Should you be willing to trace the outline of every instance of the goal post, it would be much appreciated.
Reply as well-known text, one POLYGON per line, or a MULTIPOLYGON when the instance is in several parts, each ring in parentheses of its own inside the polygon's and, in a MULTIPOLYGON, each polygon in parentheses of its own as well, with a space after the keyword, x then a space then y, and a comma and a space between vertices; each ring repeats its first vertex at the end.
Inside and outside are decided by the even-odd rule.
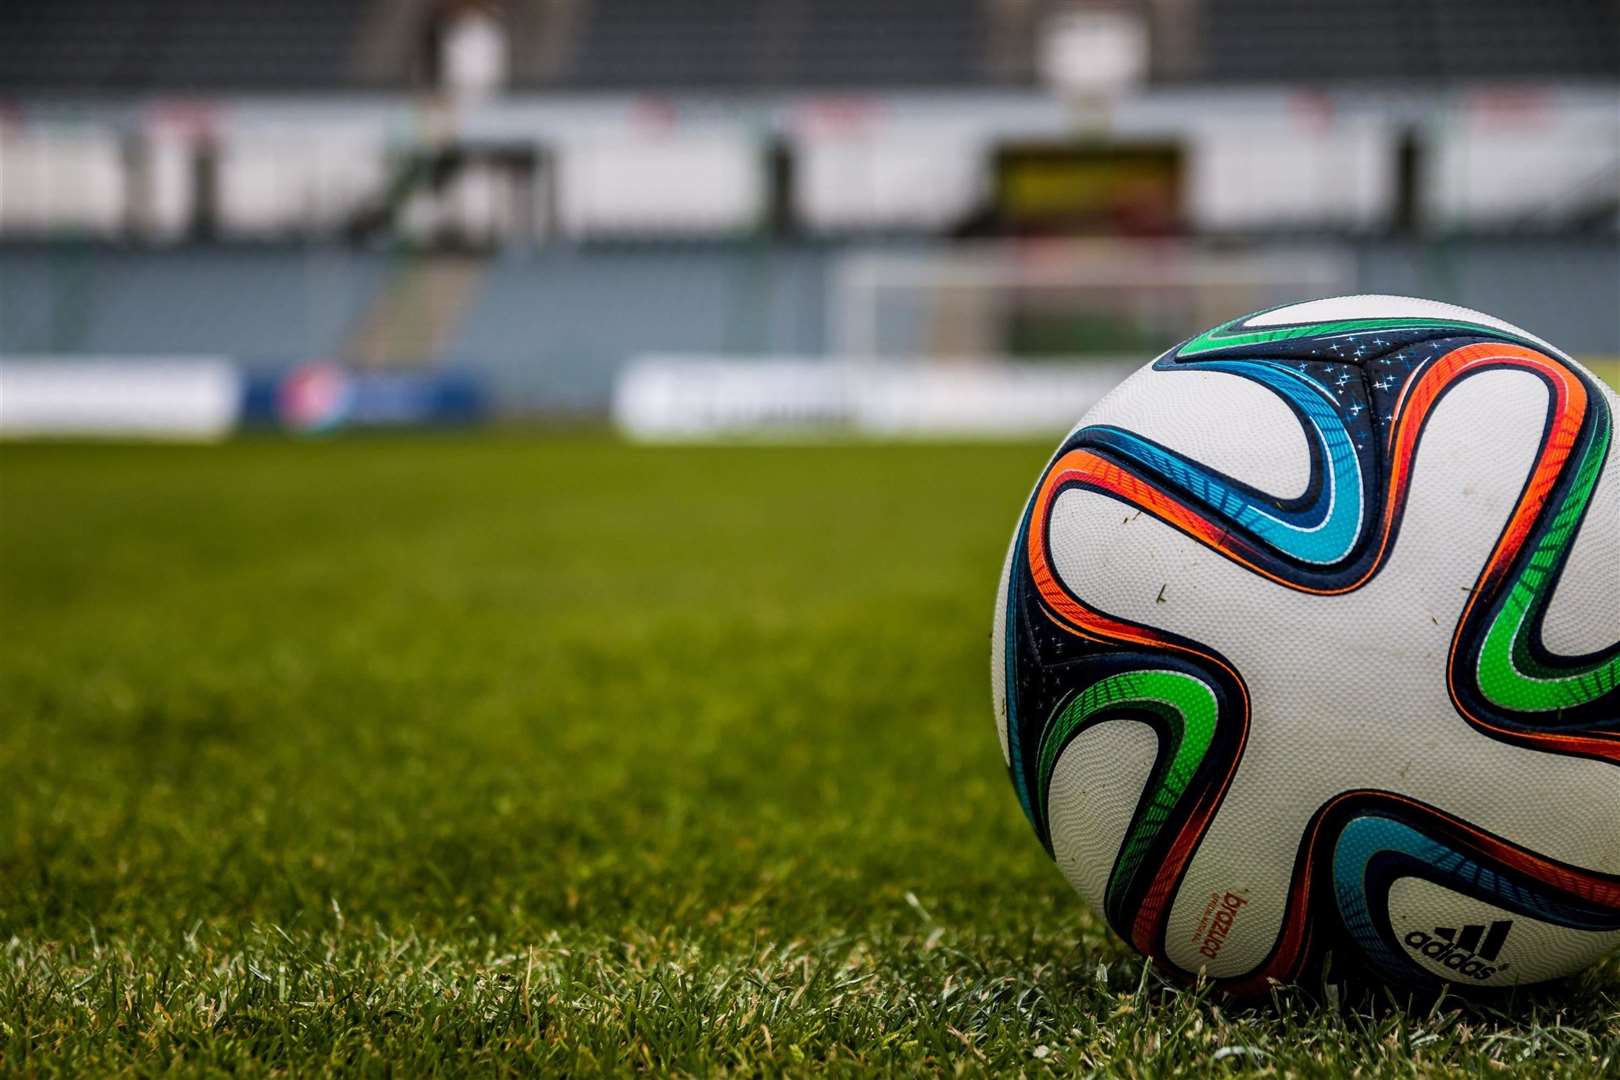
POLYGON ((939 359, 1077 359, 1150 355, 1226 319, 1271 306, 1350 291, 1355 279, 1353 262, 1346 251, 1329 246, 1226 250, 1179 241, 1064 240, 987 242, 928 249, 861 251, 845 255, 833 270, 826 315, 828 354, 855 359, 923 355, 939 359))
POLYGON ((1250 311, 1352 290, 1355 266, 1346 253, 1330 247, 1224 250, 1178 241, 1068 241, 978 243, 861 250, 843 255, 830 269, 823 356, 766 356, 653 354, 637 357, 616 380, 613 412, 620 429, 632 438, 655 440, 751 438, 821 441, 829 438, 1046 437, 1067 428, 1130 372, 1180 341, 1250 311))

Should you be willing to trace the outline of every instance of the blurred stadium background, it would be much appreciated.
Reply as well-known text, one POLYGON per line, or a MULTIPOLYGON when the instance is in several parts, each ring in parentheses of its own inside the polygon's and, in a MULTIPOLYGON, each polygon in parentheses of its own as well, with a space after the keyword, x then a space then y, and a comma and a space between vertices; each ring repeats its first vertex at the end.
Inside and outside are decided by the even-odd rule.
POLYGON ((991 730, 986 649, 996 576, 1021 501, 1055 438, 1126 369, 1203 327, 1269 304, 1356 289, 1416 293, 1486 309, 1607 367, 1620 352, 1620 5, 1611 0, 513 0, 0 0, 0 486, 0 949, 0 1076, 817 1074, 1389 1075, 1609 1075, 1620 1058, 1620 964, 1517 1014, 1241 1014, 1166 988, 1077 901, 1020 819, 991 730))
POLYGON ((1013 432, 1063 427, 1122 370, 1209 323, 1302 296, 1355 291, 1410 292, 1481 308, 1532 328, 1585 359, 1620 356, 1620 6, 1612 0, 1092 0, 282 0, 11 0, 0 8, 0 433, 135 433, 211 437, 245 426, 329 427, 608 417, 643 438, 742 432, 1013 432))

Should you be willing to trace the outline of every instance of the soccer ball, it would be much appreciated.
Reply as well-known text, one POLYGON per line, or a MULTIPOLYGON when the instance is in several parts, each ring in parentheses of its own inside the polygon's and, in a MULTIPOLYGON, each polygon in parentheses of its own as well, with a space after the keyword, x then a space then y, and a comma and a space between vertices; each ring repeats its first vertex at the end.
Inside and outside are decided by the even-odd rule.
POLYGON ((1144 367, 1096 406, 1056 450, 1019 520, 1002 574, 991 641, 994 705, 1004 757, 1024 813, 1070 883, 1122 938, 1166 968, 1245 994, 1350 968, 1408 988, 1502 988, 1572 974, 1620 944, 1620 458, 1612 447, 1617 396, 1553 346, 1492 316, 1434 301, 1371 295, 1317 300, 1259 312, 1196 336, 1144 367))

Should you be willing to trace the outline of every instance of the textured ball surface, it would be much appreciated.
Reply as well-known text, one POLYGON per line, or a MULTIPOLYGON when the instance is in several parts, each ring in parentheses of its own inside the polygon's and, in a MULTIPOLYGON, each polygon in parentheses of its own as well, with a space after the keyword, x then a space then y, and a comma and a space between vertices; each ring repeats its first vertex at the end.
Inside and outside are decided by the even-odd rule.
POLYGON ((1330 956, 1407 987, 1500 988, 1570 975, 1620 944, 1620 461, 1612 445, 1616 395, 1557 349, 1516 327, 1472 310, 1399 296, 1350 296, 1296 304, 1238 319, 1183 343, 1131 377, 1086 416, 1048 462, 1018 524, 1001 578, 992 637, 993 705, 1015 793, 1038 836, 1083 899, 1135 948, 1183 975, 1203 972, 1237 994, 1316 976, 1330 956))

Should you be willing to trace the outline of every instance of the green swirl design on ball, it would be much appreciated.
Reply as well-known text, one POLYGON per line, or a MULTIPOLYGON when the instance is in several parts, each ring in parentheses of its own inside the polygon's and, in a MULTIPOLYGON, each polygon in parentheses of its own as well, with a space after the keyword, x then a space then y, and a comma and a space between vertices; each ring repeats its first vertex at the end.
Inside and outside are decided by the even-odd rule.
MULTIPOLYGON (((1151 847, 1187 791, 1212 742, 1219 714, 1217 698, 1211 688, 1198 677, 1170 669, 1123 672, 1096 682, 1074 696, 1052 716, 1041 735, 1039 763, 1040 797, 1037 804, 1046 816, 1051 782, 1061 750, 1083 731, 1109 720, 1128 719, 1131 713, 1149 713, 1161 720, 1167 736, 1149 785, 1149 793, 1132 820, 1109 880, 1107 904, 1111 917, 1126 889, 1141 868, 1151 847)), ((1050 833, 1043 822, 1043 836, 1050 833)))

